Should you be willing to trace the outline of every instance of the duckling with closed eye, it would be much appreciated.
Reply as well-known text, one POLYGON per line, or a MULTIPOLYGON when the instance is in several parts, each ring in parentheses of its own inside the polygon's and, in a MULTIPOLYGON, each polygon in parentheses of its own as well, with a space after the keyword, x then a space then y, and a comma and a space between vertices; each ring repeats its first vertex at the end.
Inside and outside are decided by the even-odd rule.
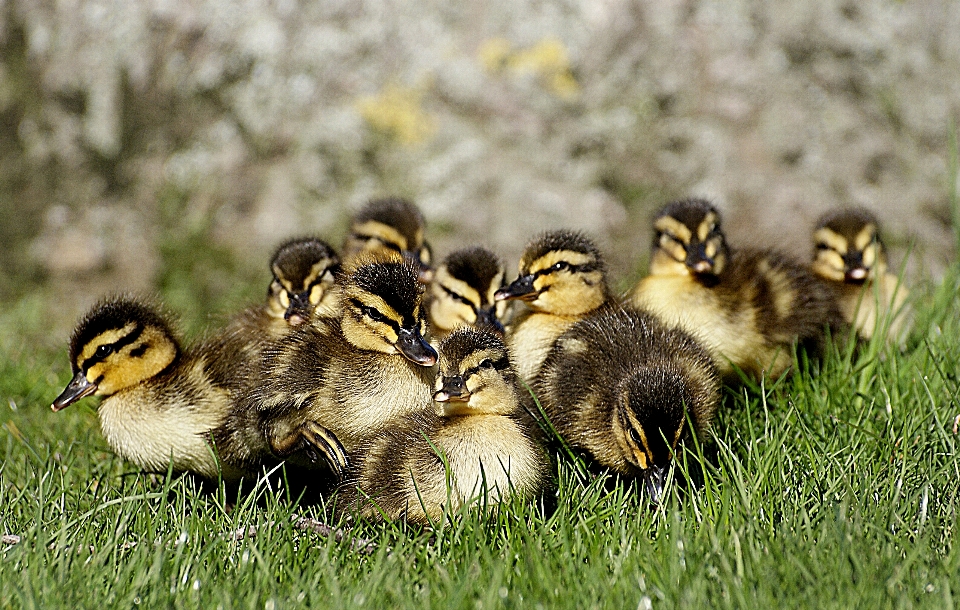
POLYGON ((343 247, 343 260, 348 261, 362 252, 376 252, 391 251, 399 253, 419 265, 421 283, 429 283, 432 278, 431 260, 432 256, 431 248, 424 238, 425 222, 422 212, 411 202, 403 198, 391 197, 371 201, 355 214, 351 221, 350 230, 343 247))
POLYGON ((506 308, 506 302, 495 300, 495 292, 504 286, 505 269, 497 256, 485 248, 475 247, 456 251, 447 256, 437 269, 430 288, 429 314, 431 336, 437 340, 442 340, 453 330, 464 325, 477 325, 502 333, 505 329, 500 321, 506 308))
POLYGON ((835 300, 829 290, 801 265, 774 251, 745 249, 731 252, 720 227, 720 213, 708 202, 701 199, 689 199, 668 204, 654 219, 655 236, 649 275, 640 281, 628 298, 628 303, 652 313, 669 326, 680 327, 699 339, 710 352, 723 376, 732 377, 735 367, 758 380, 764 373, 774 379, 787 370, 792 362, 791 347, 796 341, 815 348, 822 347, 826 327, 839 328, 842 323, 835 300))
POLYGON ((80 322, 71 339, 70 356, 74 377, 53 403, 52 410, 59 411, 90 394, 103 397, 98 410, 102 431, 109 445, 122 457, 149 471, 165 471, 171 462, 175 472, 191 472, 214 480, 220 474, 227 480, 239 478, 245 471, 234 464, 229 454, 217 456, 211 445, 211 439, 229 416, 235 398, 248 379, 250 363, 234 343, 215 336, 183 352, 166 319, 152 307, 138 300, 121 297, 99 302, 80 322))
POLYGON ((688 334, 678 329, 669 329, 648 313, 620 308, 607 308, 576 323, 559 337, 543 364, 533 389, 554 428, 570 446, 586 453, 600 465, 629 478, 643 478, 651 499, 658 503, 672 458, 683 438, 705 438, 719 402, 720 384, 717 371, 708 353, 688 334))
POLYGON ((301 448, 322 446, 324 439, 335 454, 323 456, 326 461, 344 463, 339 447, 350 453, 364 438, 377 433, 395 419, 431 404, 431 367, 436 363, 437 353, 423 338, 426 324, 423 306, 423 287, 419 282, 417 265, 393 252, 357 256, 344 270, 339 280, 341 316, 325 324, 304 324, 265 349, 261 381, 243 398, 235 432, 230 430, 217 440, 238 453, 245 451, 254 463, 267 453, 302 454, 301 448), (314 439, 318 426, 321 437, 329 431, 331 438, 314 439), (262 434, 246 435, 248 430, 260 430, 262 434))
POLYGON ((896 275, 889 272, 885 248, 879 234, 879 222, 871 212, 861 208, 831 211, 818 220, 813 235, 815 247, 812 271, 836 289, 840 308, 845 320, 854 327, 861 338, 868 340, 878 331, 885 332, 886 340, 902 343, 909 329, 911 315, 907 301, 909 292, 896 275))
POLYGON ((606 279, 606 269, 601 253, 594 243, 582 233, 566 230, 557 230, 539 235, 528 244, 519 262, 519 277, 509 285, 494 293, 497 300, 517 299, 527 304, 527 310, 517 314, 507 329, 508 345, 521 378, 528 383, 532 381, 556 338, 584 316, 612 302, 606 279))
POLYGON ((465 326, 453 331, 440 345, 440 369, 436 379, 433 407, 408 415, 361 445, 351 458, 352 469, 338 495, 340 510, 373 519, 403 519, 416 524, 437 524, 445 514, 456 513, 476 498, 484 507, 497 505, 510 497, 534 499, 542 493, 550 479, 550 462, 540 442, 537 424, 526 412, 521 402, 522 395, 503 340, 496 334, 484 329, 465 326))

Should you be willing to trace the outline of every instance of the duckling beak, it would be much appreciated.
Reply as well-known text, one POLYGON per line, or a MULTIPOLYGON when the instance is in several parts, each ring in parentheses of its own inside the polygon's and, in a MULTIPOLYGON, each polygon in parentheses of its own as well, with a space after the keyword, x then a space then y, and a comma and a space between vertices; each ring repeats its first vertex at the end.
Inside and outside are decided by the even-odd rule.
POLYGON ((525 301, 531 301, 536 299, 538 293, 534 287, 534 274, 519 277, 507 286, 497 290, 494 297, 497 301, 513 299, 519 299, 525 301))
POLYGON ((417 364, 424 366, 432 366, 436 363, 438 355, 434 348, 426 342, 417 330, 413 330, 401 329, 398 333, 398 338, 396 342, 396 346, 398 350, 404 357, 417 364))
POLYGON ((848 252, 843 258, 846 269, 844 280, 851 283, 861 283, 865 281, 869 273, 869 269, 864 264, 863 257, 863 253, 856 250, 848 252))
POLYGON ((477 327, 486 328, 502 335, 505 331, 504 327, 497 317, 494 306, 488 309, 477 309, 476 312, 477 318, 475 324, 477 327))
POLYGON ((669 468, 668 465, 656 466, 658 465, 652 465, 645 470, 643 475, 645 489, 652 503, 658 505, 660 504, 669 468))
POLYGON ((63 391, 52 403, 51 408, 54 412, 58 412, 84 397, 94 393, 97 389, 97 385, 87 380, 83 371, 78 371, 63 391))
POLYGON ((311 306, 308 293, 296 293, 291 296, 289 305, 284 315, 284 319, 293 326, 297 326, 305 322, 309 319, 310 315, 311 306))
POLYGON ((470 399, 470 394, 467 389, 464 380, 462 376, 456 375, 457 376, 444 377, 441 389, 434 394, 434 400, 437 402, 466 402, 470 399))
POLYGON ((706 254, 705 244, 701 243, 690 249, 685 264, 698 274, 703 274, 712 272, 714 265, 714 260, 706 254))

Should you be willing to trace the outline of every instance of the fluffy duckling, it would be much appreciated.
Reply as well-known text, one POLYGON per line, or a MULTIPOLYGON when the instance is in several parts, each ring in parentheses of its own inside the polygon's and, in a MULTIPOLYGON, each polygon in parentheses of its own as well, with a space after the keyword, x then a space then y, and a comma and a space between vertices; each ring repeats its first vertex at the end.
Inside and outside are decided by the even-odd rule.
POLYGON ((864 209, 844 209, 827 213, 818 220, 813 235, 815 247, 812 271, 836 288, 840 308, 845 320, 854 327, 861 338, 868 340, 878 331, 878 324, 888 324, 885 338, 899 343, 905 339, 911 317, 907 303, 908 291, 895 274, 889 272, 885 249, 879 234, 879 223, 872 213, 864 209))
POLYGON ((759 378, 765 373, 774 379, 786 371, 792 362, 791 347, 797 341, 815 346, 822 345, 826 325, 837 327, 840 323, 839 311, 830 291, 801 265, 774 251, 745 249, 731 252, 722 233, 719 213, 707 200, 689 199, 668 204, 654 219, 655 234, 649 275, 639 283, 628 297, 628 302, 655 315, 669 326, 680 327, 698 338, 711 353, 722 374, 732 377, 734 365, 752 377, 759 378))
POLYGON ((672 457, 681 441, 693 435, 702 439, 708 431, 719 401, 720 387, 718 373, 708 353, 688 334, 678 329, 668 329, 648 313, 618 308, 607 308, 575 324, 559 337, 546 359, 533 386, 544 410, 557 432, 571 446, 586 453, 599 464, 627 477, 643 477, 651 499, 658 503, 672 457))
POLYGON ((392 197, 372 200, 352 217, 349 233, 343 247, 343 259, 348 261, 362 252, 393 251, 399 253, 420 265, 420 278, 423 283, 429 283, 432 278, 431 260, 432 254, 429 244, 424 240, 425 221, 421 211, 411 202, 403 198, 392 197))
POLYGON ((424 525, 441 521, 445 510, 453 514, 477 497, 483 506, 497 505, 512 495, 531 500, 539 496, 549 481, 550 462, 539 440, 539 429, 522 406, 520 389, 503 340, 488 330, 466 326, 455 330, 441 343, 438 375, 435 382, 434 407, 409 415, 363 444, 350 460, 354 469, 339 493, 341 509, 375 519, 401 519, 424 525))
POLYGON ((527 306, 527 310, 517 314, 507 329, 508 342, 514 362, 522 379, 528 383, 532 381, 555 340, 573 324, 588 314, 611 302, 611 296, 607 285, 605 265, 599 250, 591 240, 581 233, 567 230, 556 230, 538 236, 528 244, 519 262, 519 277, 509 285, 496 291, 495 300, 521 299, 527 306))
POLYGON ((318 319, 327 319, 337 316, 339 309, 335 280, 340 268, 339 256, 327 243, 317 238, 298 238, 286 242, 280 246, 271 260, 270 266, 273 277, 267 292, 266 303, 248 308, 230 320, 226 330, 234 340, 250 352, 250 357, 258 357, 266 342, 277 340, 290 332, 293 327, 318 319))
POLYGON ((245 382, 249 364, 234 342, 211 339, 183 352, 167 321, 152 307, 130 298, 116 298, 100 302, 81 320, 72 337, 69 352, 74 376, 61 394, 53 401, 52 410, 59 411, 88 395, 102 396, 98 411, 103 435, 116 453, 147 471, 163 472, 172 461, 174 471, 195 473, 214 480, 222 471, 224 479, 238 479, 243 473, 225 453, 218 456, 211 443, 212 438, 228 417, 237 394, 245 382))
POLYGON ((431 333, 434 339, 441 340, 456 328, 465 325, 482 326, 503 334, 504 330, 500 321, 506 308, 506 302, 495 300, 495 292, 504 285, 505 269, 497 256, 485 248, 475 247, 456 251, 447 256, 437 269, 430 288, 429 316, 431 333))
MULTIPOLYGON (((419 266, 393 252, 356 256, 338 280, 341 304, 341 316, 323 324, 304 324, 265 349, 262 379, 243 399, 235 427, 217 440, 237 453, 245 452, 254 464, 270 453, 286 454, 300 447, 318 447, 313 437, 316 425, 332 434, 327 444, 334 450, 340 442, 348 453, 367 437, 380 431, 391 421, 410 412, 421 410, 431 402, 431 368, 438 358, 435 350, 422 338, 426 327, 422 285, 418 281, 419 266), (249 430, 259 430, 263 433, 250 435, 249 430)), ((342 462, 342 457, 323 455, 329 461, 342 462)))

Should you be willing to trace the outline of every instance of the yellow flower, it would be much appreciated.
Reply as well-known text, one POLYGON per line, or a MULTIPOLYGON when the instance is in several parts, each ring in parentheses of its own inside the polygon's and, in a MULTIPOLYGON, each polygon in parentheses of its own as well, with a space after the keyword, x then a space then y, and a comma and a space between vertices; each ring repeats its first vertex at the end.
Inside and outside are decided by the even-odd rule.
POLYGON ((430 138, 435 130, 434 120, 421 106, 422 92, 417 89, 388 84, 379 94, 359 99, 356 104, 358 111, 363 119, 374 129, 381 132, 406 145, 413 145, 421 143, 430 138))
POLYGON ((565 99, 571 99, 579 93, 580 87, 572 73, 568 53, 564 43, 556 38, 548 37, 541 40, 531 47, 513 51, 510 42, 501 38, 490 39, 482 44, 479 53, 479 60, 484 69, 493 73, 502 71, 505 67, 514 76, 534 75, 545 88, 555 95, 565 99))

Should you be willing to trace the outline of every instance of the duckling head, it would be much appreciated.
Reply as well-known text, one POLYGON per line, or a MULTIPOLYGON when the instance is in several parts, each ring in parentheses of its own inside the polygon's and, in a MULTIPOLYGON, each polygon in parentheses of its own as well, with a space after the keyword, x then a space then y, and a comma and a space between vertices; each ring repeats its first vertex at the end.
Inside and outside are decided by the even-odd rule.
POLYGON ((650 275, 692 275, 702 280, 712 281, 724 271, 729 253, 720 225, 720 214, 712 204, 702 199, 689 199, 670 203, 659 211, 654 220, 654 232, 653 251, 650 266, 650 275))
POLYGON ((815 245, 814 260, 812 266, 814 272, 825 279, 852 284, 862 284, 866 281, 886 273, 887 263, 884 247, 878 235, 878 221, 872 213, 861 208, 829 212, 818 220, 813 236, 815 245))
POLYGON ((422 337, 427 329, 423 301, 424 286, 419 282, 419 265, 393 252, 359 255, 347 268, 340 282, 342 286, 342 308, 341 328, 347 341, 357 348, 391 354, 399 354, 418 365, 431 366, 436 363, 437 353, 422 337))
POLYGON ((437 415, 450 416, 485 414, 496 414, 500 415, 512 413, 518 405, 516 390, 517 376, 510 363, 507 349, 502 338, 497 334, 481 328, 462 326, 449 335, 440 345, 439 371, 436 378, 434 399, 437 415))
POLYGON ((73 378, 51 406, 54 411, 59 411, 88 395, 108 396, 154 377, 164 371, 178 358, 180 351, 167 323, 157 312, 142 303, 126 298, 116 298, 99 303, 80 321, 71 339, 70 350, 73 378))
POLYGON ((344 257, 351 257, 361 252, 390 251, 397 252, 419 265, 419 275, 422 283, 429 283, 432 278, 431 260, 432 256, 431 247, 424 241, 425 221, 421 211, 411 202, 403 198, 391 197, 371 201, 354 216, 351 223, 350 232, 344 247, 344 257))
POLYGON ((609 297, 605 265, 600 251, 592 241, 579 231, 557 230, 540 235, 528 244, 519 262, 519 277, 510 284, 496 291, 495 296, 497 300, 518 299, 524 301, 534 310, 551 314, 574 316, 586 314, 600 307, 609 297))
POLYGON ((341 260, 331 246, 318 238, 299 238, 286 242, 280 246, 271 260, 271 267, 273 278, 268 291, 268 310, 273 317, 284 318, 293 327, 310 320, 315 309, 333 309, 336 298, 335 293, 332 289, 341 260))
POLYGON ((495 254, 482 247, 475 247, 452 252, 438 267, 431 285, 430 319, 433 326, 446 331, 465 325, 482 326, 502 333, 504 329, 500 321, 506 307, 506 302, 495 300, 495 293, 504 285, 505 271, 503 265, 495 254))
POLYGON ((670 366, 644 368, 622 381, 617 389, 616 406, 612 419, 614 436, 627 461, 642 471, 647 492, 654 503, 659 502, 673 456, 680 441, 685 435, 688 413, 695 430, 699 430, 705 423, 697 421, 703 404, 717 399, 703 388, 691 383, 683 371, 670 366))

